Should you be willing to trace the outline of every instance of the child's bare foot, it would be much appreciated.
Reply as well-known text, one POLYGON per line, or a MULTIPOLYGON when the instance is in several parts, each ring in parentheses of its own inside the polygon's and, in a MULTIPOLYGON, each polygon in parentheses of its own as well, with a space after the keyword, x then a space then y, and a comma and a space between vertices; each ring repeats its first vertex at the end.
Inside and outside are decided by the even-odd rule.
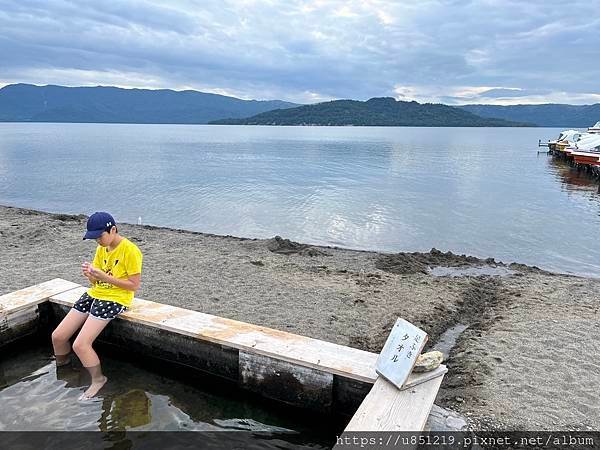
POLYGON ((88 389, 80 396, 80 400, 87 400, 93 398, 106 383, 107 381, 107 377, 103 376, 102 378, 96 381, 92 381, 92 383, 88 389))

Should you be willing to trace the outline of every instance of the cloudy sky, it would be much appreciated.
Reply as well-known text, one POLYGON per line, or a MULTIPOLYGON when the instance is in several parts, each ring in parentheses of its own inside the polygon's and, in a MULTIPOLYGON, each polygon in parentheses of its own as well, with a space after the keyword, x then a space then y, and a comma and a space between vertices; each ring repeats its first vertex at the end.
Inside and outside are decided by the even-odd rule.
POLYGON ((145 88, 193 89, 251 99, 280 99, 304 103, 345 98, 364 100, 378 96, 392 96, 398 99, 451 104, 480 103, 510 104, 547 102, 585 104, 600 102, 600 0, 401 0, 311 0, 180 0, 158 1, 130 0, 0 0, 0 86, 17 82, 74 86, 105 85, 145 88))

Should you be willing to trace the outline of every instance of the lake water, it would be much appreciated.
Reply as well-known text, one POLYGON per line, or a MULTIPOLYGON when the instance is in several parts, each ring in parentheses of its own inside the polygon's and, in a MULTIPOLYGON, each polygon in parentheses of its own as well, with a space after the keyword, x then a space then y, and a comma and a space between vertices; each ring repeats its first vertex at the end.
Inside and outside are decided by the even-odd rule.
POLYGON ((56 124, 1 123, 0 128, 0 204, 57 212, 89 214, 97 210, 110 210, 118 221, 136 223, 141 216, 143 223, 227 235, 267 238, 276 235, 308 243, 384 251, 427 251, 434 248, 510 262, 514 261, 562 272, 600 277, 600 240, 596 238, 600 223, 600 199, 598 183, 544 154, 537 155, 537 141, 554 138, 561 129, 538 128, 270 127, 187 125, 56 124))

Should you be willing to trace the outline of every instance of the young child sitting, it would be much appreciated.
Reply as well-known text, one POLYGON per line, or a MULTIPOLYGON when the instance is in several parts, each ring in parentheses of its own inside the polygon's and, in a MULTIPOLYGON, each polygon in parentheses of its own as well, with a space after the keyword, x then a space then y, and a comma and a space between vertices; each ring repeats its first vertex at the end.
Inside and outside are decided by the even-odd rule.
POLYGON ((136 290, 140 288, 142 263, 142 253, 136 245, 118 233, 115 220, 108 212, 96 212, 89 217, 86 232, 83 239, 95 239, 98 244, 92 264, 86 261, 82 265, 82 273, 89 281, 91 286, 74 305, 52 334, 52 340, 57 366, 69 364, 71 347, 69 340, 80 327, 81 329, 74 342, 72 348, 91 377, 91 385, 79 399, 88 399, 94 397, 107 381, 101 370, 100 360, 92 347, 94 341, 110 321, 130 307, 136 290))

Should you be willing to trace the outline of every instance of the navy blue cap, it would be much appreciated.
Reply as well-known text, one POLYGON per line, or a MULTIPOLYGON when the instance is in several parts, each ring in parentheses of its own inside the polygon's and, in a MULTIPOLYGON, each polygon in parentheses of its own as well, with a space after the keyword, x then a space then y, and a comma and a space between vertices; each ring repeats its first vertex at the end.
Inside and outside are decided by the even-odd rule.
POLYGON ((82 239, 96 239, 101 236, 104 231, 110 231, 111 227, 117 225, 114 219, 108 212, 96 212, 90 216, 87 222, 87 231, 82 239))

